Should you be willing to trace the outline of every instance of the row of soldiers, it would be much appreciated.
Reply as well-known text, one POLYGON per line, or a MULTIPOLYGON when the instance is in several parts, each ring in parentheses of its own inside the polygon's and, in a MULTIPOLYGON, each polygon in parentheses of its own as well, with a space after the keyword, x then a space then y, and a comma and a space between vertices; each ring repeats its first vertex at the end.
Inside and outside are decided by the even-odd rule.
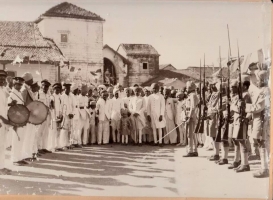
MULTIPOLYGON (((191 129, 187 132, 189 139, 193 138, 193 142, 190 142, 190 148, 188 152, 184 157, 193 157, 198 155, 197 152, 198 135, 203 132, 205 136, 205 145, 213 145, 214 154, 207 159, 219 165, 224 165, 228 164, 228 155, 232 145, 235 149, 235 154, 233 162, 228 167, 228 169, 234 169, 237 173, 250 171, 249 159, 255 159, 260 158, 261 162, 261 168, 252 175, 257 178, 269 177, 268 163, 270 144, 270 91, 268 86, 269 76, 269 71, 260 67, 258 70, 243 74, 237 79, 231 79, 229 88, 224 86, 220 80, 213 81, 209 86, 211 92, 207 92, 205 96, 200 93, 195 94, 199 100, 199 105, 195 109, 201 112, 195 111, 193 115, 186 115, 190 118, 187 126, 191 129), (227 92, 230 92, 230 97, 227 96, 227 92), (222 89, 223 87, 226 91, 222 89), (199 114, 195 115, 198 112, 199 114)), ((188 99, 190 104, 196 105, 193 99, 188 99)))
MULTIPOLYGON (((153 84, 149 87, 141 88, 136 84, 135 87, 123 89, 119 84, 112 88, 101 85, 97 88, 91 88, 83 84, 80 88, 77 84, 65 83, 54 83, 49 91, 51 84, 46 80, 42 80, 41 89, 30 73, 26 73, 21 77, 15 77, 12 81, 8 78, 5 71, 1 71, 0 75, 1 93, 3 107, 1 116, 6 116, 8 107, 17 104, 22 104, 26 105, 35 100, 43 102, 49 109, 47 119, 41 125, 35 126, 29 123, 24 127, 20 127, 15 130, 11 126, 2 124, 1 131, 9 133, 0 135, 9 138, 0 141, 11 141, 12 151, 12 160, 15 165, 24 165, 45 153, 50 153, 56 151, 62 151, 72 147, 80 147, 90 144, 108 144, 111 138, 113 142, 127 144, 131 141, 141 146, 143 142, 149 142, 155 145, 172 144, 184 145, 188 144, 186 157, 193 157, 198 156, 197 149, 198 145, 210 149, 213 144, 215 154, 208 159, 220 165, 228 163, 227 158, 229 147, 229 138, 233 140, 236 155, 234 161, 228 168, 235 168, 238 172, 250 170, 247 160, 246 142, 250 138, 246 135, 240 140, 235 134, 237 125, 252 121, 248 133, 251 137, 254 150, 254 144, 259 144, 261 160, 266 159, 265 146, 270 140, 263 135, 270 134, 263 129, 262 137, 256 132, 265 124, 263 116, 263 123, 257 121, 259 114, 254 113, 265 111, 265 97, 269 97, 265 91, 267 78, 265 71, 259 71, 256 75, 258 79, 259 93, 257 97, 247 95, 250 84, 250 76, 243 78, 244 98, 238 100, 238 82, 234 81, 230 84, 231 96, 230 104, 232 112, 231 119, 226 119, 229 123, 229 134, 228 139, 222 137, 222 141, 216 140, 220 113, 227 117, 225 108, 219 108, 220 82, 215 82, 202 88, 208 88, 205 98, 201 96, 195 84, 191 81, 187 82, 185 89, 174 91, 167 87, 161 88, 157 84, 153 84), (250 114, 242 120, 240 113, 241 107, 250 114), (200 107, 203 101, 207 101, 204 111, 200 107), (223 145, 221 160, 219 154, 221 141, 223 145), (204 124, 203 131, 199 131, 200 121, 204 124), (5 88, 6 78, 8 83, 5 88)), ((268 172, 267 162, 262 160, 262 169, 254 177, 266 176, 268 172)), ((3 158, 5 148, 9 142, 1 144, 1 158, 3 158)), ((2 165, 1 172, 5 174, 11 172, 2 165)))

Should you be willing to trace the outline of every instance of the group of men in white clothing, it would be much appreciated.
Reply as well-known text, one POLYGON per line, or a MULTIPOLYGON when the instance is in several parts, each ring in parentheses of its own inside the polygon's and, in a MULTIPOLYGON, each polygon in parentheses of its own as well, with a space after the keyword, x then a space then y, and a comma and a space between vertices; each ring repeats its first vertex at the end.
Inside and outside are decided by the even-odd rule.
MULTIPOLYGON (((48 80, 41 80, 41 87, 34 81, 31 73, 27 72, 20 77, 9 78, 4 70, 0 70, 0 118, 0 174, 8 174, 12 171, 5 167, 5 151, 11 148, 11 159, 14 165, 22 166, 34 161, 43 154, 75 148, 82 148, 88 145, 101 145, 111 143, 120 143, 124 145, 132 144, 141 146, 146 143, 161 147, 166 144, 181 146, 187 146, 187 151, 185 157, 198 157, 197 147, 213 148, 215 154, 208 159, 220 165, 227 164, 227 155, 229 142, 222 140, 223 146, 221 159, 219 154, 220 142, 215 140, 220 112, 226 112, 219 105, 220 84, 219 80, 198 89, 193 81, 188 81, 184 89, 175 90, 169 87, 160 87, 155 82, 149 87, 141 87, 137 85, 129 88, 124 88, 118 84, 112 88, 101 85, 96 88, 90 86, 67 82, 51 84, 48 80), (48 109, 48 113, 38 113, 45 116, 45 120, 40 124, 27 123, 23 125, 15 124, 9 120, 7 115, 9 108, 18 105, 28 106, 33 101, 42 102, 48 109), (203 133, 199 134, 198 121, 203 120, 203 133), (204 101, 206 101, 206 114, 199 112, 204 101), (200 96, 199 89, 206 90, 206 96, 200 96), (95 95, 97 90, 99 95, 95 95)), ((230 104, 236 120, 231 123, 231 127, 236 127, 239 117, 237 106, 243 106, 253 119, 252 129, 255 135, 252 143, 259 144, 262 169, 254 177, 265 177, 269 173, 265 163, 267 154, 265 150, 269 138, 262 133, 256 133, 261 123, 255 123, 255 119, 263 117, 255 113, 265 110, 265 99, 268 95, 262 87, 266 87, 264 71, 256 73, 258 81, 262 83, 258 100, 247 101, 243 99, 236 101, 232 99, 230 104)), ((235 146, 236 157, 230 168, 236 168, 237 172, 249 171, 249 165, 245 158, 246 148, 246 141, 250 138, 246 136, 242 141, 234 138, 233 142, 235 146), (244 150, 241 154, 241 160, 239 147, 244 150)), ((233 96, 238 96, 238 82, 232 80, 230 86, 233 96)), ((249 89, 250 78, 244 78, 242 84, 246 86, 245 93, 249 89)))

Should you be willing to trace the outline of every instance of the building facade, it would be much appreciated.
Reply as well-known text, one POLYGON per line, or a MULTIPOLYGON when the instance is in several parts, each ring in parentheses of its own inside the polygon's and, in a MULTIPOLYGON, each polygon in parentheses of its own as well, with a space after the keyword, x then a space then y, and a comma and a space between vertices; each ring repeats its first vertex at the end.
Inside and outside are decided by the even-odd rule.
MULTIPOLYGON (((103 24, 105 20, 96 14, 76 6, 70 3, 65 2, 51 8, 43 14, 35 21, 37 24, 43 36, 47 38, 51 38, 57 45, 69 61, 69 68, 61 68, 62 77, 67 77, 75 82, 94 82, 97 76, 92 75, 98 70, 103 68, 103 24), (75 73, 71 73, 70 68, 74 68, 75 73)), ((101 81, 100 79, 95 81, 101 81)))
POLYGON ((127 75, 125 78, 125 82, 128 82, 128 86, 132 86, 136 84, 140 85, 145 82, 159 75, 159 58, 160 56, 154 47, 148 44, 120 44, 119 48, 118 49, 118 53, 120 54, 128 60, 130 64, 128 66, 127 71, 127 75))

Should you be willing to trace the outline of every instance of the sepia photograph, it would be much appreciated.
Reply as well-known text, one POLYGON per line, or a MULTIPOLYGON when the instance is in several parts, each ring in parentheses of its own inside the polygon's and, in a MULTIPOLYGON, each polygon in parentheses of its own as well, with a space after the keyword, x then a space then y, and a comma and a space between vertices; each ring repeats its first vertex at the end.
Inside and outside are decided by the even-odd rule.
POLYGON ((272 31, 272 2, 265 0, 258 1, 142 0, 0 0, 0 197, 41 196, 46 198, 50 196, 127 197, 235 198, 268 199, 270 194, 270 177, 273 173, 270 169, 270 128, 272 31))

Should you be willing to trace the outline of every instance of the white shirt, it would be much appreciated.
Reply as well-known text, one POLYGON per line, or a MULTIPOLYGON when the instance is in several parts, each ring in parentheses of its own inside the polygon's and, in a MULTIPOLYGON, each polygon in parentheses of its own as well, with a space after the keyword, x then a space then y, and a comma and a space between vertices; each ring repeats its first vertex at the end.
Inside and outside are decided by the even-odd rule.
POLYGON ((8 105, 7 101, 7 97, 3 87, 0 87, 0 115, 7 119, 7 114, 8 108, 7 103, 8 105))
POLYGON ((54 93, 50 98, 50 99, 54 101, 54 109, 56 113, 56 117, 61 115, 61 97, 59 93, 58 95, 54 93))
POLYGON ((163 95, 162 95, 159 93, 155 94, 151 94, 148 99, 147 110, 147 114, 150 115, 155 115, 158 119, 160 115, 164 116, 165 108, 165 101, 163 95))
POLYGON ((109 100, 105 101, 103 98, 99 98, 96 104, 96 111, 100 111, 99 112, 98 116, 100 121, 104 121, 110 119, 109 104, 109 100))
POLYGON ((62 111, 63 111, 63 115, 67 115, 68 116, 70 114, 74 114, 75 107, 74 106, 75 104, 73 94, 71 93, 68 95, 67 96, 64 92, 61 96, 61 108, 63 108, 62 111))
POLYGON ((128 108, 129 106, 130 101, 131 97, 124 97, 123 99, 125 108, 128 108))
POLYGON ((86 120, 88 112, 88 97, 86 96, 82 96, 82 94, 81 94, 78 96, 77 97, 79 109, 78 107, 79 111, 79 113, 82 119, 85 120, 86 120))
POLYGON ((13 88, 11 92, 9 97, 8 98, 7 104, 9 104, 14 100, 15 100, 17 101, 17 105, 18 104, 24 105, 24 102, 23 97, 21 93, 22 92, 20 92, 13 88))
POLYGON ((124 110, 124 101, 122 99, 113 97, 110 101, 109 104, 110 119, 116 120, 120 120, 121 118, 121 111, 122 107, 124 110))
POLYGON ((37 99, 37 100, 42 102, 47 106, 49 107, 50 105, 50 96, 49 92, 45 93, 42 91, 38 91, 38 93, 36 95, 35 99, 37 99))

